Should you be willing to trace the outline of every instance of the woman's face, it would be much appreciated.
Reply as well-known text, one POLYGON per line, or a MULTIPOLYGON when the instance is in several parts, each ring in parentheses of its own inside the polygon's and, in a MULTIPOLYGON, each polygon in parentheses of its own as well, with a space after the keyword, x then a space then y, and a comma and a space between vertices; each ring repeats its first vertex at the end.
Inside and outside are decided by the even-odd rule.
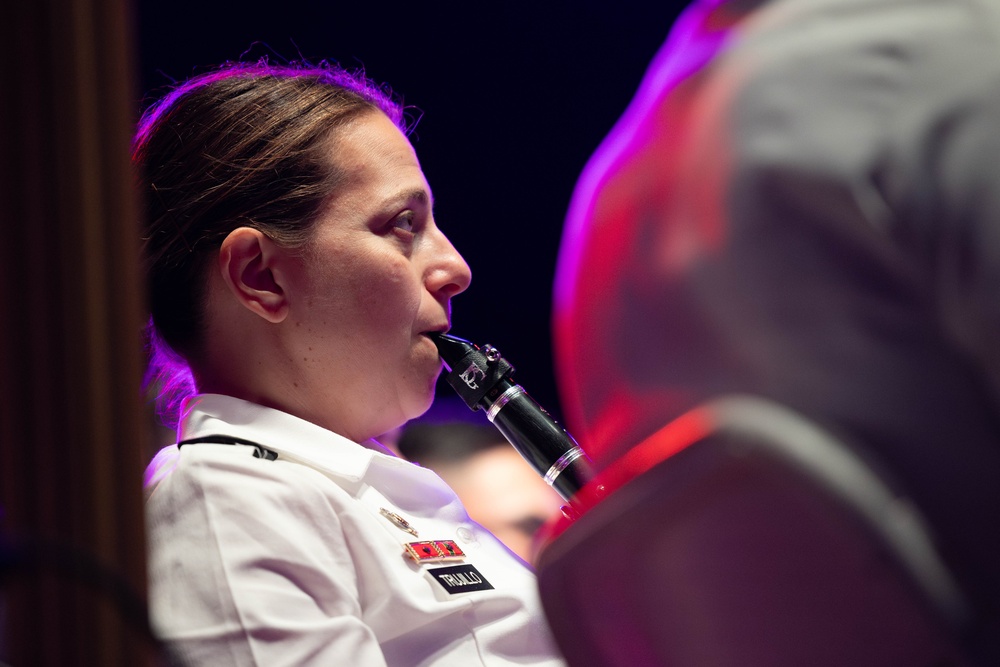
POLYGON ((288 291, 290 332, 286 350, 299 377, 288 379, 294 396, 285 397, 301 416, 358 441, 379 435, 424 412, 430 405, 441 364, 435 344, 424 333, 450 328, 450 298, 468 288, 471 278, 469 267, 434 222, 431 192, 410 142, 386 116, 372 111, 337 131, 328 148, 330 157, 348 176, 314 226, 313 236, 294 261, 288 291))

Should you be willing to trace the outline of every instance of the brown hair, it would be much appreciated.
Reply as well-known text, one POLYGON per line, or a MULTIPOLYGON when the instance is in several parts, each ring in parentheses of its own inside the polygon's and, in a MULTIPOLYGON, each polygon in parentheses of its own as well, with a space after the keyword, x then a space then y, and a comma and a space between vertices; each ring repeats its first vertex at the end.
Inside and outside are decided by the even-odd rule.
POLYGON ((133 146, 133 158, 145 202, 143 254, 151 316, 149 329, 152 357, 150 373, 169 385, 173 371, 163 365, 166 358, 179 362, 164 345, 189 359, 200 350, 206 268, 209 259, 233 228, 253 226, 287 247, 301 246, 308 238, 318 213, 344 176, 325 154, 331 132, 361 114, 380 110, 406 132, 402 108, 387 92, 364 77, 327 64, 311 66, 234 63, 187 80, 149 108, 142 117, 133 146))

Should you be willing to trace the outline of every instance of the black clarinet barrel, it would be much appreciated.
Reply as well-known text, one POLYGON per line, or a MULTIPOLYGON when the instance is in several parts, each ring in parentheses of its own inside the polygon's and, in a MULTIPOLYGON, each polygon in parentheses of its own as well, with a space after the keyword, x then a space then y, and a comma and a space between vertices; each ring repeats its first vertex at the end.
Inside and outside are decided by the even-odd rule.
POLYGON ((433 334, 432 338, 449 373, 446 377, 448 383, 472 410, 484 409, 489 419, 522 456, 565 500, 569 501, 592 476, 592 467, 589 459, 571 435, 554 420, 521 386, 514 383, 512 379, 514 368, 491 346, 480 347, 466 340, 446 334, 433 334))

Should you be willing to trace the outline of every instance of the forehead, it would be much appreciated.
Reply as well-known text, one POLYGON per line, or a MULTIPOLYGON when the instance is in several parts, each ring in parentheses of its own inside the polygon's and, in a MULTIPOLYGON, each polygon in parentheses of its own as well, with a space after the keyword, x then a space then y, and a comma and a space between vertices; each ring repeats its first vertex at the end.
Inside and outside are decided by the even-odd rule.
POLYGON ((432 211, 433 204, 431 191, 422 171, 414 149, 407 138, 393 122, 381 112, 373 112, 362 115, 340 129, 332 136, 328 149, 329 159, 339 173, 336 184, 324 206, 325 212, 346 225, 343 229, 361 229, 398 214, 405 208, 417 208, 424 211, 432 211))
POLYGON ((333 160, 350 175, 357 174, 370 175, 380 169, 389 168, 404 170, 409 169, 421 170, 415 151, 407 138, 393 122, 382 113, 373 111, 362 115, 340 128, 334 133, 330 147, 333 160))

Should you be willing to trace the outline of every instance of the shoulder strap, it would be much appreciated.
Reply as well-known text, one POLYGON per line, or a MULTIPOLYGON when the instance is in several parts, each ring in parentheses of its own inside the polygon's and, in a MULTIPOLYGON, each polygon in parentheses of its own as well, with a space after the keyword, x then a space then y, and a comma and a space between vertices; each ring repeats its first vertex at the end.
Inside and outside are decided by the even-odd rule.
POLYGON ((207 443, 214 444, 243 445, 253 446, 254 450, 254 457, 266 460, 274 460, 278 457, 277 452, 266 448, 255 442, 229 435, 218 435, 214 434, 195 438, 186 439, 177 443, 178 448, 191 444, 207 443))

